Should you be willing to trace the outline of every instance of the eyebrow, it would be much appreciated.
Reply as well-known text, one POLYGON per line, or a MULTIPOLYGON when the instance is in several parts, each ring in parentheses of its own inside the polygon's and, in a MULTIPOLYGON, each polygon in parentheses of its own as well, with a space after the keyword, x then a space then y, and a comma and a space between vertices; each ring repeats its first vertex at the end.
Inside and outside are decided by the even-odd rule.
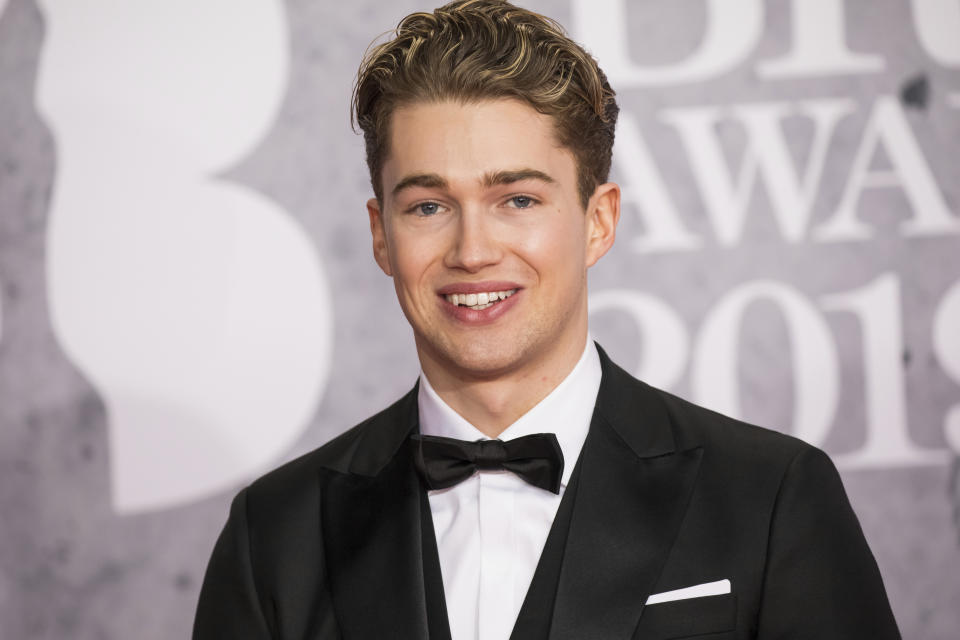
MULTIPOLYGON (((539 170, 523 168, 523 169, 498 171, 490 172, 484 175, 482 181, 484 187, 488 187, 511 184, 517 182, 527 180, 537 180, 545 183, 552 184, 556 182, 551 176, 539 170)), ((392 190, 392 194, 396 196, 399 192, 412 187, 439 188, 443 189, 448 187, 448 182, 440 175, 433 173, 419 173, 409 175, 400 180, 392 190)))
POLYGON ((483 179, 483 183, 485 187, 509 184, 525 180, 536 180, 550 184, 557 182, 551 176, 539 170, 525 169, 506 171, 498 171, 486 174, 483 179))
POLYGON ((408 188, 417 186, 428 188, 445 188, 449 185, 446 180, 437 174, 431 173, 426 173, 422 174, 415 174, 409 175, 400 180, 392 190, 392 194, 395 196, 400 192, 408 188))

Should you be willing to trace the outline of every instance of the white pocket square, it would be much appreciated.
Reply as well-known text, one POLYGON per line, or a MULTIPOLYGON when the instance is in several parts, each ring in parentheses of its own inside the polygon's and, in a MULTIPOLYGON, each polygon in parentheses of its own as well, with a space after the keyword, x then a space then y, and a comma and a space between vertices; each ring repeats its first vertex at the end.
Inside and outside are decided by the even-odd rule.
POLYGON ((701 597, 728 594, 731 592, 731 583, 729 579, 717 581, 695 585, 688 587, 659 593, 650 595, 646 602, 647 605, 701 597))

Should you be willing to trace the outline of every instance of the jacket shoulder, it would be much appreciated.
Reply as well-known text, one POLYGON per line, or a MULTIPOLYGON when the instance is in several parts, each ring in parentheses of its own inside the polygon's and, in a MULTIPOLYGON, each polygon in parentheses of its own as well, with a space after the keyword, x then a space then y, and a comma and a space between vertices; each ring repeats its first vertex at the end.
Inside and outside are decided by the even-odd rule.
POLYGON ((665 391, 649 387, 658 396, 666 410, 681 448, 699 443, 710 449, 721 452, 726 456, 743 457, 750 460, 769 459, 788 462, 801 453, 817 450, 814 446, 794 436, 772 429, 748 423, 698 405, 665 391))
POLYGON ((340 473, 358 473, 364 475, 373 475, 388 462, 396 448, 413 426, 415 415, 411 416, 410 411, 416 407, 416 385, 411 391, 388 407, 347 430, 321 446, 286 463, 259 477, 244 490, 247 495, 246 500, 258 503, 279 501, 286 503, 317 494, 324 470, 340 473))
POLYGON ((698 405, 666 391, 657 388, 635 378, 611 361, 604 351, 600 350, 605 379, 601 387, 605 413, 616 424, 622 425, 622 436, 635 443, 635 449, 645 448, 650 451, 686 450, 702 447, 706 459, 721 463, 724 467, 760 472, 775 473, 782 472, 798 456, 803 453, 826 455, 817 448, 793 436, 736 419, 698 405))

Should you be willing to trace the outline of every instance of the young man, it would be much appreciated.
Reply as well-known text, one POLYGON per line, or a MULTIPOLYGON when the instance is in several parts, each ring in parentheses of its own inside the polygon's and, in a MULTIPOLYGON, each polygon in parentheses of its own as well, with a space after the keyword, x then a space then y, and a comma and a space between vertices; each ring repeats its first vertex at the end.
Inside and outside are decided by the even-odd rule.
POLYGON ((546 18, 494 0, 465 1, 404 19, 392 40, 369 51, 359 74, 353 107, 364 136, 375 197, 367 203, 376 262, 393 279, 401 306, 412 327, 422 371, 419 383, 403 399, 328 444, 256 481, 237 496, 208 568, 196 620, 194 639, 340 638, 569 639, 668 638, 707 635, 712 638, 899 638, 879 574, 832 464, 823 453, 797 440, 706 411, 631 378, 588 339, 586 273, 613 245, 619 213, 619 188, 607 181, 617 110, 613 92, 593 59, 546 18))

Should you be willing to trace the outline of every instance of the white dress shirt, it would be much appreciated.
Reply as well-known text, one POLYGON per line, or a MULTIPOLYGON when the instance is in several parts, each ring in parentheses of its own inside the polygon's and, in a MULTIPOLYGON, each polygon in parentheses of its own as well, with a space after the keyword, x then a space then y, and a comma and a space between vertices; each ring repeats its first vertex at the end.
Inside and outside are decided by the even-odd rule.
MULTIPOLYGON (((499 438, 504 441, 535 433, 555 433, 564 456, 564 467, 559 495, 534 487, 509 471, 481 471, 454 487, 429 492, 429 500, 436 536, 452 640, 508 640, 531 581, 557 510, 587 435, 601 379, 600 361, 593 341, 588 339, 583 355, 568 376, 545 398, 505 430, 499 438)), ((443 402, 421 372, 418 400, 421 433, 473 441, 488 438, 443 402)))

